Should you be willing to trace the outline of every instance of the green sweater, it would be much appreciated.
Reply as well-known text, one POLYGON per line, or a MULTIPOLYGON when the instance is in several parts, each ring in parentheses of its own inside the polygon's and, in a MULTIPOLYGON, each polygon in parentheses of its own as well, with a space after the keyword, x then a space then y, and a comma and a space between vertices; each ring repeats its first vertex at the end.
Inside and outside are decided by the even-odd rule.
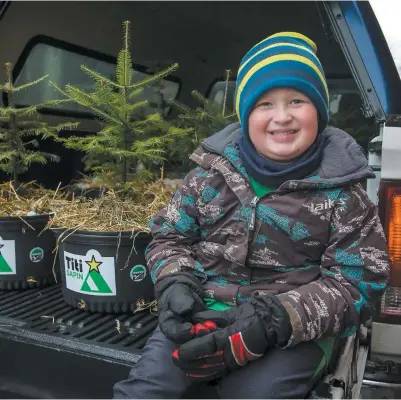
MULTIPOLYGON (((335 337, 330 337, 329 338, 319 339, 314 340, 322 349, 324 353, 324 356, 320 364, 317 369, 316 374, 320 372, 323 368, 326 369, 331 358, 335 337)), ((252 188, 257 197, 260 198, 268 194, 276 191, 278 187, 268 187, 264 186, 255 180, 251 177, 249 177, 252 188)), ((204 298, 205 302, 209 309, 217 311, 222 311, 231 308, 231 307, 224 303, 210 298, 204 298)))

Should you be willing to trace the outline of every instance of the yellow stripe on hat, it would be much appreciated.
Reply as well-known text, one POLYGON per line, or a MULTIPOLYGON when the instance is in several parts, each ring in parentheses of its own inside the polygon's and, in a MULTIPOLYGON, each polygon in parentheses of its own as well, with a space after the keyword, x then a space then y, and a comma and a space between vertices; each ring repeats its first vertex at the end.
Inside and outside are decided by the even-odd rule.
POLYGON ((259 54, 271 48, 277 47, 280 46, 289 46, 299 48, 303 50, 307 51, 311 54, 312 54, 319 64, 321 63, 315 54, 315 53, 308 48, 304 46, 294 44, 287 42, 283 42, 279 43, 273 44, 263 48, 255 53, 243 64, 239 67, 237 76, 241 71, 248 63, 251 60, 259 54))
POLYGON ((328 89, 327 84, 323 75, 319 69, 312 61, 307 58, 303 56, 292 54, 281 54, 279 55, 272 56, 254 65, 247 73, 241 81, 238 87, 236 101, 236 106, 235 104, 237 114, 239 115, 239 105, 242 92, 245 86, 251 77, 260 69, 266 66, 275 62, 284 61, 294 61, 302 63, 307 65, 313 69, 317 74, 321 80, 326 92, 327 98, 329 98, 329 93, 328 89))
POLYGON ((306 42, 314 49, 315 53, 317 52, 317 46, 314 41, 313 41, 306 36, 302 34, 295 32, 280 32, 270 36, 269 38, 280 37, 291 37, 300 39, 305 41, 306 42))
POLYGON ((317 50, 317 47, 315 43, 305 35, 295 32, 279 32, 268 37, 259 42, 250 49, 249 51, 256 47, 262 43, 275 37, 290 37, 297 38, 303 40, 310 45, 311 45, 315 52, 316 54, 317 50))

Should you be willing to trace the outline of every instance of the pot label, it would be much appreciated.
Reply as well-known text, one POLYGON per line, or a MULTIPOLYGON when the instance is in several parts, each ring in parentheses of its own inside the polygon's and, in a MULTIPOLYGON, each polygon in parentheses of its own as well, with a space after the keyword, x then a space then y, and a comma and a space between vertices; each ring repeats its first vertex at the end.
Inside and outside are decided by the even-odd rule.
POLYGON ((130 274, 131 279, 135 282, 139 282, 145 279, 146 275, 146 267, 145 267, 142 265, 136 265, 131 269, 130 274))
POLYGON ((84 255, 75 254, 64 251, 64 267, 65 271, 66 287, 71 290, 80 293, 97 296, 116 296, 115 266, 114 257, 102 257, 98 251, 91 249, 84 255))
POLYGON ((15 244, 15 240, 3 240, 0 236, 0 275, 16 275, 16 265, 15 244))
POLYGON ((44 256, 44 252, 42 248, 38 247, 34 247, 30 252, 29 256, 31 261, 35 263, 37 263, 43 260, 44 256))

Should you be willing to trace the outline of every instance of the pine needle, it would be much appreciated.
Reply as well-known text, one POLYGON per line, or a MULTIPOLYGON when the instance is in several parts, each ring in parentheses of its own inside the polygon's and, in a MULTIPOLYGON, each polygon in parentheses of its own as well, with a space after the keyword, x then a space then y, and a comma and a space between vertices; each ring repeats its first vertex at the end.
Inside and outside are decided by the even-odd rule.
POLYGON ((114 320, 116 321, 116 329, 119 334, 121 334, 121 323, 118 319, 114 320))
POLYGON ((157 316, 157 301, 155 300, 151 301, 147 303, 142 299, 138 299, 136 303, 136 308, 133 313, 135 314, 135 313, 143 311, 148 309, 151 315, 153 315, 157 316))
POLYGON ((85 309, 86 305, 85 301, 82 299, 80 299, 77 305, 78 308, 82 310, 85 309))

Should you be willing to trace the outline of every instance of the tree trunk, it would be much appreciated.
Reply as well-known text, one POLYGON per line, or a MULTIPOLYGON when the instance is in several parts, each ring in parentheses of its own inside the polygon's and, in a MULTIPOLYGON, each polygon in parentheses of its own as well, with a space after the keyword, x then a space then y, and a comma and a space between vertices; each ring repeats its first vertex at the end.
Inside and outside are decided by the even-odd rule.
MULTIPOLYGON (((121 179, 122 177, 122 182, 124 185, 127 181, 127 177, 129 164, 127 159, 124 157, 122 164, 122 168, 121 173, 122 171, 121 179)), ((124 150, 128 150, 129 146, 129 137, 130 131, 128 128, 124 128, 124 150)))
MULTIPOLYGON (((12 114, 10 121, 10 146, 12 150, 18 151, 18 144, 17 139, 18 141, 17 134, 18 136, 17 127, 17 123, 15 114, 12 114)), ((18 181, 18 159, 17 161, 18 154, 13 156, 11 161, 12 175, 11 177, 14 182, 14 186, 18 187, 19 182, 18 181)), ((11 92, 7 93, 8 107, 12 108, 14 106, 11 92)))

